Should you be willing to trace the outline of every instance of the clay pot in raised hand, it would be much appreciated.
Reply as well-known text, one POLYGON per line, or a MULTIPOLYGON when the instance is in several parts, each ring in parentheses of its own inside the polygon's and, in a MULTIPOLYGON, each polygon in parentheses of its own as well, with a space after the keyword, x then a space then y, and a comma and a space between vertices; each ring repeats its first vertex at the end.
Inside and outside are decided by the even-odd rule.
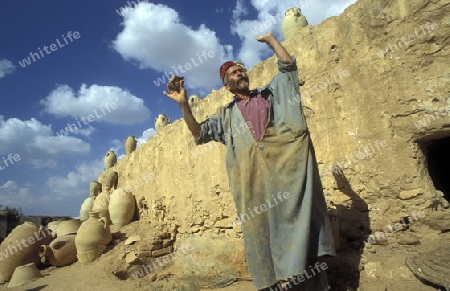
POLYGON ((106 170, 112 167, 116 164, 117 160, 117 155, 113 152, 115 151, 109 151, 105 154, 104 161, 106 170))
POLYGON ((126 140, 125 141, 125 151, 126 155, 128 155, 132 153, 132 152, 136 150, 137 142, 135 136, 128 136, 126 140))
POLYGON ((109 225, 105 217, 100 217, 99 215, 100 213, 96 211, 92 211, 89 213, 90 217, 82 223, 75 238, 75 242, 77 251, 77 257, 79 261, 83 263, 92 261, 96 259, 102 253, 106 246, 111 241, 112 237, 109 225))
POLYGON ((170 79, 167 85, 169 92, 174 91, 180 92, 181 81, 184 80, 184 77, 180 76, 173 75, 170 79))
POLYGON ((135 211, 135 206, 136 204, 134 195, 130 192, 125 191, 123 188, 118 188, 111 193, 110 200, 108 208, 110 217, 112 222, 115 226, 119 228, 129 223, 132 219, 134 215, 135 211))
POLYGON ((48 245, 53 238, 51 231, 45 227, 29 222, 25 222, 15 228, 11 232, 0 245, 0 254, 2 254, 2 260, 0 260, 0 280, 9 281, 16 267, 31 263, 38 265, 40 265, 40 258, 38 254, 38 250, 41 245, 48 245))
POLYGON ((77 260, 77 251, 75 241, 76 234, 68 234, 70 235, 59 236, 48 245, 44 245, 40 246, 39 250, 39 254, 42 263, 50 263, 51 265, 59 267, 69 265, 77 260))

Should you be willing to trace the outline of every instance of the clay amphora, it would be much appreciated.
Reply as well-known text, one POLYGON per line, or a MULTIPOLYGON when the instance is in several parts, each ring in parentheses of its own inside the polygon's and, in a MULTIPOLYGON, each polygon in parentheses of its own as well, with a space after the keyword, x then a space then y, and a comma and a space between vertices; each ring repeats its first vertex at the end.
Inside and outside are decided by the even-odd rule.
POLYGON ((41 245, 38 252, 42 263, 50 263, 51 265, 59 267, 69 265, 77 260, 77 251, 75 241, 76 234, 68 234, 70 235, 59 236, 50 243, 50 245, 41 245))
POLYGON ((107 171, 105 179, 104 178, 105 190, 107 191, 113 188, 116 189, 118 184, 118 173, 115 171, 110 171, 107 171))
POLYGON ((193 94, 189 97, 188 102, 189 106, 191 109, 199 102, 201 98, 197 94, 193 94))
POLYGON ((109 226, 105 217, 99 217, 100 212, 94 211, 89 212, 90 217, 82 223, 80 227, 76 236, 75 241, 77 252, 77 256, 78 260, 82 263, 95 260, 99 256, 106 247, 107 244, 111 242, 112 237, 109 226), (93 254, 90 256, 86 256, 86 252, 88 254, 93 254))
POLYGON ((94 204, 95 196, 90 196, 85 199, 80 208, 80 213, 79 217, 80 221, 83 221, 89 218, 89 212, 92 211, 93 206, 94 204))
POLYGON ((137 142, 135 136, 128 136, 126 140, 125 141, 125 151, 126 155, 128 155, 132 152, 136 150, 137 142))
POLYGON ((51 230, 33 223, 31 222, 25 222, 15 228, 11 232, 0 245, 0 255, 2 255, 2 260, 0 260, 0 281, 9 281, 16 267, 31 263, 35 263, 36 265, 40 265, 40 258, 38 254, 38 250, 41 245, 49 244, 53 238, 51 230))
POLYGON ((132 219, 134 215, 135 211, 135 204, 136 204, 134 195, 130 192, 125 191, 123 188, 118 188, 111 193, 109 207, 108 207, 111 220, 114 225, 119 228, 129 223, 132 219))
POLYGON ((81 220, 79 219, 69 219, 71 220, 66 220, 62 221, 58 224, 57 233, 57 237, 60 237, 66 235, 72 234, 76 234, 81 224, 81 220))
POLYGON ((286 10, 284 19, 283 20, 281 26, 282 33, 284 40, 287 40, 293 37, 294 34, 302 28, 308 25, 306 18, 301 12, 300 8, 296 7, 294 7, 286 10))
POLYGON ((110 201, 110 192, 108 191, 102 191, 96 198, 93 205, 92 210, 93 211, 99 212, 99 217, 105 217, 109 225, 111 222, 109 211, 108 209, 110 201))
POLYGON ((97 196, 101 191, 102 184, 100 182, 96 181, 92 181, 90 184, 90 196, 97 196))
POLYGON ((115 165, 117 161, 117 157, 114 151, 109 151, 105 154, 104 161, 106 170, 114 166, 115 165))

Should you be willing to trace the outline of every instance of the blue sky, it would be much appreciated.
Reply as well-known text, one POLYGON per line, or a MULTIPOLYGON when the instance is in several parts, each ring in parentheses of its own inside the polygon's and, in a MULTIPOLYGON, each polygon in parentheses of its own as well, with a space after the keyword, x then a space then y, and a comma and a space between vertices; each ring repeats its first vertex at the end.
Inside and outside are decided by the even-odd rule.
POLYGON ((178 106, 162 94, 166 76, 181 66, 189 95, 198 94, 203 98, 213 89, 219 89, 221 85, 218 75, 219 64, 230 59, 243 61, 248 68, 272 55, 267 48, 255 40, 258 30, 271 31, 281 40, 280 22, 287 8, 299 6, 311 25, 316 25, 331 16, 337 15, 356 0, 208 1, 136 1, 111 0, 49 1, 1 0, 0 6, 0 204, 12 207, 21 207, 26 215, 62 215, 77 216, 82 202, 89 194, 89 185, 104 169, 102 158, 108 150, 114 150, 120 158, 124 153, 123 140, 129 135, 136 136, 142 145, 154 132, 154 118, 161 113, 166 114, 172 121, 182 118, 178 106), (72 123, 72 131, 67 127, 72 123))

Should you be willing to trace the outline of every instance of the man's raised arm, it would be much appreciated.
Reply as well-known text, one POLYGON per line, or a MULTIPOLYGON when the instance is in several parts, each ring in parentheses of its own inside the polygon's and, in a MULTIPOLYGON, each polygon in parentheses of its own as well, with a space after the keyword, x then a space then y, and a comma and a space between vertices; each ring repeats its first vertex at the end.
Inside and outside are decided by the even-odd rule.
POLYGON ((291 57, 287 50, 284 47, 274 36, 271 32, 269 32, 264 35, 256 37, 256 38, 259 42, 263 42, 269 45, 274 52, 277 56, 277 57, 283 61, 291 61, 291 57))
POLYGON ((188 128, 191 132, 196 141, 200 136, 200 130, 201 132, 200 124, 198 123, 193 115, 188 103, 186 91, 184 87, 184 79, 180 83, 180 92, 173 90, 168 93, 164 90, 163 94, 175 101, 179 105, 188 128))

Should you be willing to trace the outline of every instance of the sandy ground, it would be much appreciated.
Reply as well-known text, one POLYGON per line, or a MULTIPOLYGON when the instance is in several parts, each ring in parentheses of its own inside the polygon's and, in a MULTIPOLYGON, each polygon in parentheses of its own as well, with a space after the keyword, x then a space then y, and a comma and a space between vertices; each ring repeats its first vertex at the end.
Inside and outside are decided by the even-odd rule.
MULTIPOLYGON (((417 245, 403 246, 398 244, 394 241, 390 241, 385 245, 372 246, 371 251, 365 251, 359 257, 343 250, 330 262, 330 267, 327 271, 332 291, 435 291, 439 289, 417 279, 405 265, 405 259, 416 254, 420 251, 426 251, 438 249, 450 240, 450 233, 429 232, 421 237, 421 244, 417 245), (348 271, 351 266, 352 256, 363 262, 363 268, 355 273, 348 271)), ((121 280, 118 276, 114 275, 112 270, 118 270, 120 248, 116 246, 93 262, 84 264, 76 262, 69 266, 59 268, 49 267, 41 270, 43 277, 18 287, 8 288, 8 283, 0 285, 0 290, 20 291, 57 290, 139 290, 158 290, 201 291, 212 290, 235 291, 256 291, 251 281, 239 281, 220 289, 202 289, 197 286, 205 286, 198 283, 199 278, 186 278, 180 280, 177 276, 178 272, 176 268, 164 270, 156 279, 156 274, 150 274, 139 279, 134 279, 130 277, 126 280, 121 280)), ((416 230, 420 233, 420 229, 416 230)))
MULTIPOLYGON (((72 290, 76 291, 95 290, 107 290, 111 291, 120 290, 155 290, 147 287, 143 284, 131 279, 125 281, 117 279, 114 275, 106 273, 100 269, 96 263, 82 264, 77 262, 69 266, 61 268, 49 268, 42 271, 43 277, 31 282, 25 284, 21 286, 9 288, 6 284, 0 286, 0 290, 18 291, 59 290, 72 290)), ((220 289, 214 290, 233 291, 244 290, 253 291, 257 290, 253 286, 252 282, 246 281, 241 281, 220 289)), ((208 290, 213 289, 201 289, 201 291, 208 290)), ((163 290, 172 290, 168 289, 163 290)))

